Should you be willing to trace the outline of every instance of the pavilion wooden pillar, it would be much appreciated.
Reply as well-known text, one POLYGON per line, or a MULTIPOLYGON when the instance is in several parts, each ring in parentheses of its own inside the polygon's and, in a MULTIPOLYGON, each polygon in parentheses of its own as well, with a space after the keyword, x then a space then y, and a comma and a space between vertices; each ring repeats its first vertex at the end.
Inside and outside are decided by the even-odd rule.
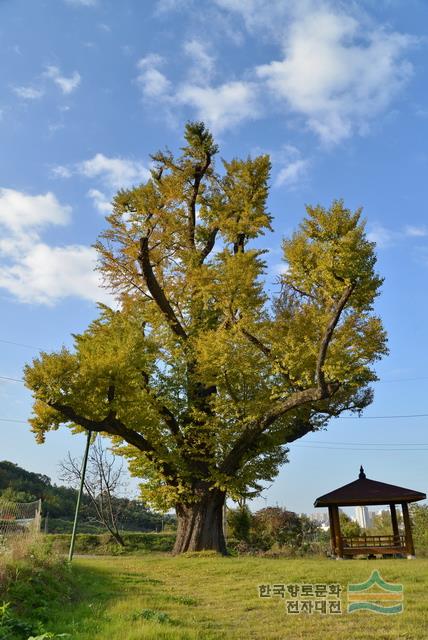
POLYGON ((393 534, 394 541, 394 545, 401 546, 400 543, 400 534, 399 532, 397 516, 396 507, 394 503, 393 503, 389 505, 391 514, 391 519, 393 534))
POLYGON ((343 543, 340 526, 339 511, 338 506, 332 505, 331 510, 332 508, 332 513, 334 525, 335 547, 335 551, 336 557, 343 558, 343 543))
POLYGON ((405 501, 401 505, 402 509, 404 526, 405 530, 406 551, 409 556, 414 556, 415 552, 412 534, 410 518, 409 514, 408 505, 405 501))

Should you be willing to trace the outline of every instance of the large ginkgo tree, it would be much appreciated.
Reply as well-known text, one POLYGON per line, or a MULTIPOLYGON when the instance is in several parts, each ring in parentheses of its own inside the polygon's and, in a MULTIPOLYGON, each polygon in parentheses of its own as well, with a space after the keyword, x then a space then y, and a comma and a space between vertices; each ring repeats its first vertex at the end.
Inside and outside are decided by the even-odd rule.
POLYGON ((131 473, 140 478, 142 495, 155 509, 175 509, 179 521, 174 552, 208 549, 226 552, 222 521, 226 493, 233 498, 259 491, 264 481, 273 479, 287 458, 287 444, 325 426, 329 419, 345 410, 360 411, 372 401, 371 382, 377 379, 371 365, 386 352, 384 329, 372 306, 382 281, 375 271, 374 245, 367 240, 360 211, 352 212, 339 199, 328 208, 306 206, 306 214, 294 235, 283 242, 284 270, 273 294, 265 283, 266 269, 263 251, 257 248, 257 239, 271 228, 272 219, 266 208, 270 167, 269 156, 223 161, 219 171, 213 163, 218 150, 204 123, 194 122, 185 125, 185 145, 177 157, 168 151, 154 154, 151 178, 141 185, 116 193, 106 227, 95 246, 99 255, 99 269, 119 303, 116 310, 101 305, 99 316, 84 333, 74 336, 74 349, 42 354, 25 369, 25 381, 35 397, 31 425, 40 443, 48 431, 64 425, 76 432, 91 430, 109 437, 115 451, 128 459, 131 473))

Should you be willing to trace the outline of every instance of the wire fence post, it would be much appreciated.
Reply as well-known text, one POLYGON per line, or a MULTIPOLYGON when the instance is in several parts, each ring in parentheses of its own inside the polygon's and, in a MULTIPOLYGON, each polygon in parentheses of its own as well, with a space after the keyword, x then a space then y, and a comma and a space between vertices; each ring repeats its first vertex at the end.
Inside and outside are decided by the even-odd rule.
POLYGON ((40 498, 38 502, 38 505, 35 520, 35 528, 38 534, 41 530, 42 508, 42 499, 40 498))
POLYGON ((76 505, 75 516, 74 520, 69 552, 68 561, 71 562, 73 557, 77 527, 82 494, 83 492, 86 469, 89 450, 92 433, 91 431, 87 431, 87 438, 85 452, 82 464, 80 483, 80 485, 76 505))

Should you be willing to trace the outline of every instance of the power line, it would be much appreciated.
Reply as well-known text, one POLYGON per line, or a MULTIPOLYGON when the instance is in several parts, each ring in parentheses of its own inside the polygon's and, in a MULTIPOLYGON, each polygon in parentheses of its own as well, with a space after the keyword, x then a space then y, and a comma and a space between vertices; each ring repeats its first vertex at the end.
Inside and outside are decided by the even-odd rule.
POLYGON ((428 446, 428 442, 424 443, 393 443, 389 442, 387 443, 383 443, 367 442, 369 443, 361 442, 353 442, 325 441, 321 441, 315 440, 317 441, 311 441, 307 444, 320 444, 335 445, 358 446, 388 446, 386 447, 393 446, 428 446))
POLYGON ((409 414, 405 415, 401 414, 399 415, 391 415, 369 416, 337 416, 336 419, 354 419, 358 420, 365 419, 384 419, 407 418, 415 418, 428 417, 428 414, 409 414))
POLYGON ((428 447, 424 448, 408 448, 404 449, 390 448, 361 448, 345 447, 325 446, 325 447, 317 445, 293 445, 293 443, 289 443, 293 446, 301 448, 311 448, 329 450, 355 451, 375 452, 394 451, 400 453, 404 453, 408 451, 428 451, 428 447))
POLYGON ((1 376, 0 375, 0 379, 7 380, 11 381, 24 383, 24 380, 11 377, 1 376))
POLYGON ((417 381, 428 380, 428 377, 425 376, 423 377, 404 378, 400 379, 384 379, 382 380, 374 381, 374 384, 389 383, 402 382, 413 381, 417 381))
POLYGON ((41 350, 41 351, 44 350, 40 347, 34 345, 30 345, 22 343, 11 341, 3 339, 0 339, 0 342, 6 344, 23 347, 26 348, 41 350))
POLYGON ((0 421, 3 422, 23 423, 27 424, 28 422, 27 420, 23 420, 8 418, 0 418, 0 421))

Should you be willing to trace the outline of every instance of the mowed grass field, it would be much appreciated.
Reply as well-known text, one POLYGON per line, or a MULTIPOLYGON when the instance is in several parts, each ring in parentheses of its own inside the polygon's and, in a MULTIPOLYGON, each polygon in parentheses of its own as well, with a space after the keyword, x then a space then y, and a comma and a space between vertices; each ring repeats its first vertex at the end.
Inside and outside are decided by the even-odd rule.
POLYGON ((172 557, 167 554, 150 553, 142 556, 75 558, 73 570, 81 583, 79 600, 53 612, 49 627, 52 631, 70 633, 73 640, 210 640, 292 639, 331 640, 393 640, 397 639, 426 640, 428 636, 428 560, 363 560, 337 561, 326 559, 279 559, 244 557, 172 557), (339 583, 346 589, 347 583, 364 582, 374 569, 378 569, 385 581, 402 583, 404 587, 404 613, 395 615, 384 615, 361 611, 354 613, 346 613, 346 593, 342 594, 343 614, 286 614, 284 598, 276 597, 261 599, 258 594, 258 584, 339 583))

